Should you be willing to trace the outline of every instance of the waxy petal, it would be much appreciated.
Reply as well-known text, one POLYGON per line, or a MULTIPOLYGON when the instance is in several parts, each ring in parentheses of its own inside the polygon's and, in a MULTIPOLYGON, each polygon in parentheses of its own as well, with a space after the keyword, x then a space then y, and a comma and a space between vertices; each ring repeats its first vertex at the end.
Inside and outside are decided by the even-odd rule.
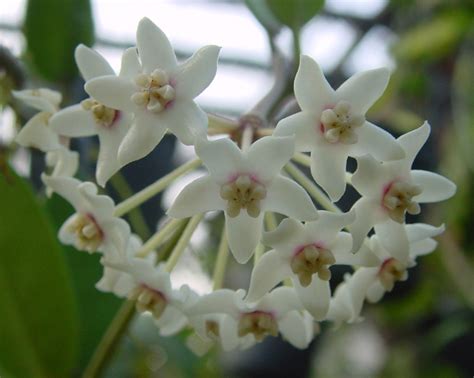
POLYGON ((351 182, 353 186, 361 195, 374 198, 382 197, 384 185, 389 183, 391 178, 388 175, 381 162, 378 161, 372 156, 368 154, 357 158, 357 168, 351 179, 351 182))
POLYGON ((66 108, 54 114, 51 118, 49 122, 51 129, 61 135, 72 137, 81 137, 93 135, 97 134, 97 127, 91 112, 83 109, 81 105, 77 104, 66 108))
POLYGON ((381 245, 389 252, 391 256, 403 263, 407 263, 409 255, 409 245, 404 225, 398 223, 388 218, 385 222, 377 222, 375 225, 375 232, 381 245))
POLYGON ((315 275, 313 275, 310 285, 306 287, 302 287, 298 279, 294 277, 292 279, 293 284, 304 307, 316 320, 323 320, 326 316, 328 310, 331 296, 329 281, 324 281, 320 279, 315 275))
POLYGON ((137 46, 143 69, 145 73, 150 73, 157 68, 167 71, 175 69, 177 62, 174 51, 166 35, 149 19, 146 17, 140 20, 137 30, 137 46))
POLYGON ((119 75, 120 76, 133 79, 141 72, 141 66, 138 57, 138 53, 136 47, 130 47, 123 52, 122 57, 121 63, 121 67, 119 75))
POLYGON ((421 186, 422 193, 412 198, 415 202, 426 203, 436 202, 448 199, 454 195, 457 189, 455 184, 448 179, 438 174, 432 172, 421 170, 412 170, 411 173, 413 184, 421 186))
POLYGON ((78 187, 82 182, 72 177, 51 177, 43 173, 41 177, 44 184, 52 188, 55 192, 65 199, 78 211, 82 211, 84 208, 83 204, 84 202, 81 194, 78 189, 78 187))
POLYGON ((115 73, 110 65, 99 53, 92 49, 82 44, 81 44, 76 47, 75 52, 75 59, 80 72, 85 81, 87 81, 96 77, 108 75, 114 75, 115 73))
POLYGON ((309 222, 305 225, 307 234, 311 235, 312 241, 316 240, 323 242, 326 246, 330 244, 340 235, 339 231, 348 225, 354 222, 356 218, 355 212, 351 211, 346 213, 335 213, 327 211, 318 211, 319 219, 313 222, 309 222))
POLYGON ((275 136, 290 136, 294 135, 295 139, 295 150, 301 152, 310 152, 314 148, 315 142, 318 136, 320 122, 315 113, 307 112, 299 112, 283 119, 278 123, 273 134, 275 136))
POLYGON ((318 213, 306 191, 294 181, 282 176, 277 176, 272 182, 271 186, 267 187, 267 193, 265 198, 262 202, 262 206, 264 209, 280 213, 296 219, 308 221, 309 220, 314 220, 318 218, 318 213))
POLYGON ((367 154, 370 154, 377 159, 382 161, 402 159, 405 157, 405 152, 401 146, 392 135, 383 129, 369 122, 365 122, 361 127, 356 129, 356 131, 358 138, 358 142, 352 145, 351 144, 350 156, 359 156, 367 154))
POLYGON ((429 136, 431 128, 429 124, 425 121, 423 125, 418 128, 403 135, 398 138, 397 140, 400 144, 404 150, 406 155, 405 160, 407 166, 410 168, 416 156, 426 142, 429 136))
POLYGON ((131 100, 132 95, 136 92, 136 86, 130 79, 111 75, 111 76, 98 77, 90 80, 85 84, 85 89, 88 94, 101 103, 111 108, 129 112, 132 112, 136 110, 136 106, 131 100))
POLYGON ((61 148, 62 146, 59 142, 59 137, 50 127, 47 120, 49 114, 42 112, 32 117, 19 132, 15 139, 16 142, 25 147, 37 148, 44 152, 55 150, 61 148))
POLYGON ((334 91, 327 81, 320 67, 313 59, 306 55, 302 55, 300 61, 300 65, 297 73, 295 77, 294 90, 297 101, 303 111, 313 112, 317 113, 321 111, 328 105, 333 105, 335 98, 334 91))
POLYGON ((176 97, 181 98, 192 99, 198 96, 204 89, 208 87, 216 75, 217 67, 217 61, 220 49, 220 47, 212 45, 201 47, 191 58, 179 67, 175 77, 176 83, 176 97))
POLYGON ((350 230, 353 240, 352 253, 356 253, 361 247, 363 243, 365 238, 370 230, 376 222, 376 215, 379 205, 371 200, 366 198, 362 197, 353 206, 351 210, 354 210, 356 214, 356 221, 351 225, 350 230))
POLYGON ((370 107, 377 101, 386 89, 389 79, 390 73, 388 69, 384 68, 380 68, 357 73, 344 82, 336 91, 336 95, 339 100, 347 100, 350 104, 355 114, 365 114, 370 107))
POLYGON ((297 348, 301 349, 305 349, 309 344, 312 338, 312 334, 309 333, 307 328, 303 317, 298 311, 293 311, 288 313, 284 318, 280 320, 278 324, 279 330, 283 338, 285 339, 297 348))
POLYGON ((264 232, 262 239, 263 244, 270 246, 274 248, 283 249, 292 249, 297 244, 301 242, 301 240, 305 238, 306 234, 305 230, 306 230, 305 226, 300 222, 294 219, 290 218, 284 218, 275 230, 268 232, 264 232))
POLYGON ((346 185, 345 179, 347 156, 348 158, 348 147, 344 145, 339 145, 321 144, 311 151, 311 173, 316 182, 326 191, 334 203, 341 198, 345 191, 346 185))
POLYGON ((219 314, 227 314, 231 316, 235 319, 238 319, 240 312, 237 303, 239 300, 239 296, 244 293, 234 291, 229 289, 219 289, 200 298, 194 305, 189 308, 188 315, 203 315, 216 313, 219 314))
POLYGON ((292 274, 288 261, 283 260, 279 254, 274 250, 264 253, 253 269, 250 281, 248 293, 246 300, 248 302, 254 302, 261 298, 280 282, 286 278, 291 276, 292 274))
POLYGON ((39 88, 37 89, 29 89, 18 91, 12 91, 13 96, 21 101, 37 110, 46 112, 53 113, 57 110, 62 99, 61 93, 45 88, 39 88))
POLYGON ((232 218, 225 213, 226 230, 230 249, 237 262, 243 264, 247 262, 253 254, 257 245, 260 240, 263 226, 263 212, 261 212, 259 216, 255 218, 249 216, 246 211, 241 211, 237 217, 232 218))
POLYGON ((178 195, 167 214, 174 218, 185 218, 197 214, 209 211, 218 210, 224 210, 226 207, 226 202, 222 200, 219 193, 220 189, 218 185, 214 182, 210 176, 204 176, 195 180, 186 186, 178 195))
POLYGON ((252 162, 252 166, 257 174, 259 179, 265 182, 271 179, 278 174, 286 163, 290 160, 294 153, 294 137, 264 137, 253 143, 249 148, 247 154, 247 158, 249 162, 252 162))
POLYGON ((284 317, 290 312, 294 310, 303 310, 303 308, 296 292, 294 288, 290 287, 282 286, 278 287, 262 298, 258 303, 256 307, 257 310, 268 312, 272 314, 279 321, 284 317))
POLYGON ((422 223, 416 223, 410 224, 405 226, 405 228, 409 242, 412 243, 429 238, 437 236, 444 232, 445 228, 444 224, 438 227, 422 223))

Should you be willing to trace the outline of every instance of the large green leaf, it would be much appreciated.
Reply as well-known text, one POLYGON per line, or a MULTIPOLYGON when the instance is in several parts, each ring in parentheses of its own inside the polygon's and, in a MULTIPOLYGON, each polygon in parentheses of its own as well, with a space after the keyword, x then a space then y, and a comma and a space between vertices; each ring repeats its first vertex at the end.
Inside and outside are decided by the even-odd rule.
POLYGON ((76 360, 78 329, 77 309, 66 265, 55 234, 29 186, 12 172, 1 172, 0 177, 0 298, 0 365, 7 374, 16 377, 61 377, 70 376, 76 360))
POLYGON ((77 71, 74 60, 74 49, 80 42, 90 46, 94 40, 93 21, 89 0, 28 0, 24 29, 28 48, 28 55, 35 69, 46 78, 54 81, 67 79, 73 77, 77 71))
POLYGON ((310 20, 321 10, 324 5, 324 0, 266 0, 267 6, 273 13, 278 20, 292 29, 296 32, 298 32, 300 28, 310 20))

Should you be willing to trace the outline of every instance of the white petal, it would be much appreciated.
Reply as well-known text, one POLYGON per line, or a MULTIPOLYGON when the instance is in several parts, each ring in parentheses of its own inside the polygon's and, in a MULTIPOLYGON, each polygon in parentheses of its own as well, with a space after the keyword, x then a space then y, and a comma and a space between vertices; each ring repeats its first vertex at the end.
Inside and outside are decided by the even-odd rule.
POLYGON ((272 313, 278 321, 287 315, 290 311, 303 309, 302 305, 294 288, 284 286, 280 286, 275 289, 261 299, 257 306, 257 309, 263 311, 272 313))
POLYGON ((114 75, 115 73, 110 65, 99 53, 92 49, 82 44, 81 44, 76 47, 75 52, 75 60, 81 74, 85 81, 89 80, 96 77, 108 75, 114 75))
MULTIPOLYGON (((53 170, 50 174, 51 177, 56 177, 63 176, 70 177, 74 176, 77 171, 79 167, 79 155, 76 151, 71 151, 64 147, 48 152, 45 157, 47 167, 53 167, 53 170)), ((47 186, 46 193, 49 198, 53 194, 53 190, 51 187, 47 186)))
POLYGON ((118 160, 121 166, 123 166, 131 162, 142 158, 150 153, 159 143, 166 132, 167 129, 156 123, 154 117, 146 112, 144 112, 135 118, 135 122, 131 126, 122 143, 119 148, 118 155, 118 160))
POLYGON ((361 195, 381 199, 383 192, 384 185, 390 182, 390 178, 388 176, 386 171, 380 162, 370 155, 368 154, 357 158, 357 168, 351 179, 351 182, 353 186, 361 195))
POLYGON ((185 218, 197 214, 209 211, 218 210, 223 210, 227 207, 225 201, 221 199, 219 186, 214 182, 210 176, 204 176, 195 180, 189 184, 180 192, 167 213, 170 217, 177 218, 185 218))
POLYGON ((292 281, 300 299, 305 309, 317 320, 323 320, 326 316, 329 306, 331 294, 330 290, 329 281, 324 281, 320 279, 315 275, 313 275, 310 285, 306 287, 301 286, 299 280, 295 277, 293 277, 292 281))
POLYGON ((150 73, 155 69, 161 69, 166 71, 174 69, 177 65, 176 57, 169 40, 162 30, 157 27, 151 20, 146 17, 140 20, 137 30, 137 45, 143 68, 146 73, 150 73))
MULTIPOLYGON (((294 87, 295 96, 299 105, 303 111, 316 112, 316 113, 322 111, 325 107, 334 103, 334 91, 327 81, 320 67, 313 59, 308 56, 302 55, 299 68, 295 78, 294 87)), ((319 127, 319 122, 317 126, 319 127)))
POLYGON ((293 312, 288 313, 285 317, 278 322, 279 331, 284 338, 294 346, 300 349, 305 349, 309 344, 312 335, 308 334, 308 331, 306 327, 305 322, 301 314, 296 311, 291 311, 293 312))
POLYGON ((49 121, 50 128, 59 134, 70 137, 81 137, 93 135, 97 134, 97 126, 91 112, 83 109, 81 105, 77 104, 66 108, 54 114, 49 121))
POLYGON ((58 136, 51 128, 45 119, 48 114, 41 112, 32 117, 19 132, 15 139, 16 142, 25 147, 37 148, 44 152, 55 150, 61 147, 58 136))
POLYGON ((58 233, 58 237, 61 242, 62 243, 66 245, 74 245, 75 243, 76 238, 74 234, 69 231, 70 225, 70 224, 74 222, 77 214, 75 213, 69 217, 63 224, 60 229, 58 233))
POLYGON ((81 183, 82 182, 74 178, 68 177, 51 177, 44 174, 41 177, 44 183, 49 186, 58 194, 68 201, 77 211, 81 211, 83 208, 84 200, 81 195, 78 188, 81 183))
POLYGON ((278 137, 268 136, 260 139, 253 143, 248 150, 247 155, 248 162, 252 167, 263 182, 270 180, 278 174, 286 163, 290 160, 294 153, 294 137, 278 137))
POLYGON ((12 91, 13 96, 26 104, 40 111, 43 111, 53 113, 57 110, 62 99, 61 93, 51 90, 47 88, 40 88, 36 89, 29 89, 18 91, 12 91))
MULTIPOLYGON (((97 195, 97 186, 90 182, 83 182, 78 185, 78 189, 80 194, 82 198, 80 210, 92 213, 95 219, 98 223, 102 223, 104 220, 108 220, 112 217, 115 207, 113 200, 107 195, 97 195)), ((119 218, 112 218, 117 220, 119 218)))
POLYGON ((422 223, 417 223, 411 224, 405 226, 407 237, 410 243, 412 243, 439 235, 444 232, 445 228, 444 224, 438 227, 422 223))
POLYGON ((309 152, 314 148, 319 131, 319 127, 320 121, 314 113, 307 111, 309 112, 300 112, 289 116, 279 121, 273 134, 275 136, 295 136, 295 150, 301 152, 309 152))
POLYGON ((135 84, 130 79, 122 77, 112 76, 105 76, 92 79, 85 84, 85 89, 88 94, 101 103, 114 109, 118 109, 124 111, 133 112, 136 108, 131 100, 131 96, 135 93, 136 89, 135 84))
POLYGON ((204 164, 208 169, 213 178, 218 182, 226 182, 231 178, 230 175, 236 173, 235 170, 239 170, 243 164, 242 155, 241 151, 234 142, 227 138, 223 138, 213 141, 206 141, 204 140, 197 142, 195 147, 197 155, 202 159, 204 164))
POLYGON ((412 199, 417 202, 426 203, 436 202, 448 199, 454 195, 456 191, 456 186, 453 182, 438 174, 432 172, 421 170, 411 170, 412 183, 420 186, 423 191, 412 199))
POLYGON ((167 305, 163 313, 160 318, 155 321, 160 330, 160 335, 165 337, 173 335, 182 330, 187 323, 186 317, 177 309, 171 305, 167 305))
POLYGON ((266 210, 274 211, 299 220, 312 220, 317 219, 318 214, 308 194, 302 187, 292 180, 282 176, 277 176, 267 189, 267 193, 265 198, 262 202, 262 207, 266 210))
POLYGON ((359 268, 346 282, 348 290, 350 296, 352 313, 351 317, 349 320, 350 322, 354 322, 358 320, 361 311, 363 306, 365 296, 367 291, 370 286, 374 281, 378 281, 377 276, 378 268, 359 268))
POLYGON ((172 106, 163 111, 160 115, 159 122, 171 131, 184 145, 193 145, 196 137, 205 137, 206 134, 208 118, 205 112, 191 100, 181 99, 174 102, 172 106))
POLYGON ((136 76, 141 72, 141 66, 139 61, 136 47, 130 47, 123 52, 121 62, 121 67, 119 75, 120 76, 133 79, 136 76))
POLYGON ((250 281, 248 293, 246 300, 248 302, 252 302, 256 301, 262 297, 280 282, 291 275, 291 270, 287 261, 283 260, 275 250, 264 253, 253 269, 250 281))
POLYGON ((283 249, 291 249, 296 244, 300 242, 305 236, 305 226, 303 226, 301 222, 291 218, 285 218, 278 226, 275 230, 268 232, 264 232, 262 239, 263 244, 276 248, 280 251, 283 249))
POLYGON ((250 217, 246 211, 241 211, 237 217, 231 218, 225 213, 226 230, 230 249, 233 255, 238 262, 242 264, 247 262, 253 254, 258 243, 261 237, 263 224, 263 212, 256 218, 250 217))
POLYGON ((222 348, 226 351, 230 351, 235 349, 239 344, 239 340, 237 328, 237 321, 230 316, 225 315, 219 323, 221 334, 220 333, 221 338, 222 348))
POLYGON ((411 244, 410 247, 410 258, 415 259, 419 256, 423 256, 428 254, 432 252, 436 249, 438 243, 434 240, 430 238, 422 240, 421 240, 411 244))
POLYGON ((336 92, 336 95, 339 100, 347 100, 351 105, 355 114, 365 114, 367 111, 383 93, 388 83, 390 74, 388 69, 384 68, 377 69, 360 72, 352 76, 339 87, 336 92))
POLYGON ((345 232, 340 232, 335 242, 331 247, 331 251, 336 259, 337 264, 359 266, 372 267, 377 266, 381 263, 379 259, 367 246, 365 242, 360 249, 355 253, 351 253, 352 243, 352 236, 345 232))
POLYGON ((377 280, 368 288, 366 296, 367 300, 372 303, 375 303, 381 300, 384 295, 386 291, 384 287, 382 285, 379 280, 377 280))
POLYGON ((423 125, 416 129, 405 134, 401 136, 397 139, 400 144, 404 150, 406 155, 405 159, 407 166, 411 166, 416 156, 423 146, 428 138, 430 133, 430 125, 425 121, 423 125))
POLYGON ((356 144, 351 145, 351 149, 350 156, 359 156, 367 154, 370 154, 377 159, 382 161, 402 159, 405 157, 405 153, 402 147, 390 133, 379 127, 369 122, 365 122, 361 127, 356 129, 356 132, 358 136, 358 140, 356 144))
POLYGON ((352 208, 356 214, 356 218, 355 222, 351 225, 350 230, 353 239, 353 243, 352 252, 354 253, 358 251, 361 247, 363 243, 365 238, 370 230, 376 222, 376 215, 378 204, 373 202, 369 199, 363 197, 354 204, 352 208))
POLYGON ((381 245, 389 252, 391 256, 403 263, 407 263, 409 255, 409 245, 404 225, 398 223, 388 218, 386 221, 375 224, 375 232, 381 245))
POLYGON ((219 289, 209 294, 202 296, 197 302, 197 303, 190 307, 189 312, 190 315, 201 315, 217 313, 218 314, 228 314, 234 318, 238 317, 240 312, 236 305, 236 297, 239 293, 229 289, 219 289))
POLYGON ((311 157, 311 173, 314 179, 328 194, 334 202, 338 201, 345 192, 346 184, 345 179, 346 169, 346 165, 348 154, 348 150, 347 146, 337 145, 321 144, 312 150, 311 157))
POLYGON ((327 211, 318 211, 319 219, 313 222, 305 223, 306 233, 310 235, 313 241, 316 240, 324 242, 324 244, 328 245, 339 236, 339 231, 346 226, 354 222, 356 217, 355 212, 351 211, 346 213, 335 213, 327 211))
POLYGON ((179 66, 175 77, 176 83, 176 98, 183 98, 192 99, 199 95, 204 89, 208 87, 216 75, 218 54, 219 56, 220 47, 212 45, 201 47, 191 58, 179 66))

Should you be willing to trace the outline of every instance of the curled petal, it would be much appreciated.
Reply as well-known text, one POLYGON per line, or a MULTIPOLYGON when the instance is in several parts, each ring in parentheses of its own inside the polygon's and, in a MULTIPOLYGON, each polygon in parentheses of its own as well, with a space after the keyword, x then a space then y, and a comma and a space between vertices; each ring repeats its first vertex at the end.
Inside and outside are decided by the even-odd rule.
POLYGON ((84 201, 81 194, 78 189, 78 187, 81 183, 80 181, 74 178, 70 177, 52 177, 42 174, 41 178, 46 185, 52 188, 54 192, 55 192, 64 198, 78 211, 82 211, 84 207, 83 206, 84 201))
POLYGON ((411 166, 416 156, 423 146, 428 138, 430 133, 431 128, 428 122, 425 121, 423 125, 416 129, 405 134, 401 136, 397 139, 400 144, 404 150, 406 155, 405 160, 407 165, 411 166))
POLYGON ((188 312, 190 316, 194 315, 219 314, 227 314, 231 316, 235 319, 237 319, 240 313, 240 311, 236 304, 239 293, 229 289, 221 289, 215 291, 200 298, 194 305, 190 307, 188 312))
POLYGON ((356 214, 356 218, 355 222, 351 225, 350 230, 353 240, 352 253, 357 252, 361 247, 363 243, 365 238, 370 230, 374 225, 376 221, 376 213, 378 208, 378 204, 373 202, 369 199, 363 197, 354 204, 352 208, 356 214))
POLYGON ((411 224, 405 226, 407 237, 410 243, 412 243, 439 235, 444 232, 445 228, 444 224, 438 227, 422 223, 417 223, 411 224))
POLYGON ((20 131, 16 137, 15 141, 25 147, 37 148, 44 152, 55 150, 61 148, 58 135, 50 128, 47 120, 48 114, 41 112, 32 117, 20 131))
POLYGON ((29 89, 18 91, 12 91, 13 96, 28 105, 40 111, 54 113, 57 109, 62 99, 61 93, 45 88, 41 88, 37 89, 29 89))
POLYGON ((89 80, 96 77, 108 75, 114 75, 115 73, 110 65, 99 53, 92 49, 82 44, 81 44, 76 47, 75 52, 75 59, 80 72, 85 81, 89 80))
POLYGON ((438 174, 432 172, 421 170, 411 170, 411 176, 414 184, 419 185, 423 191, 412 199, 417 202, 426 203, 436 202, 448 199, 454 195, 456 191, 456 186, 453 182, 438 174))

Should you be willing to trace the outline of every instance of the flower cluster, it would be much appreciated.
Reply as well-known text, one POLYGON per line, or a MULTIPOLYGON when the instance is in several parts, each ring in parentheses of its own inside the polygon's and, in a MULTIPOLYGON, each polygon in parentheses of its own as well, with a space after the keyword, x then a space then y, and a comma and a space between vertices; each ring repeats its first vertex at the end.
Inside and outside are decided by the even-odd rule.
POLYGON ((308 56, 302 56, 294 84, 295 96, 301 111, 279 121, 274 128, 259 134, 259 123, 233 121, 207 114, 192 100, 211 83, 216 73, 219 47, 206 45, 180 65, 168 39, 158 27, 145 17, 138 25, 137 46, 124 51, 118 76, 101 55, 86 46, 77 46, 75 58, 90 97, 78 104, 59 110, 61 94, 45 89, 15 92, 16 98, 41 111, 28 122, 17 136, 17 143, 42 150, 52 171, 41 176, 49 192, 55 192, 73 205, 75 212, 59 230, 59 240, 84 251, 102 254, 103 277, 97 284, 98 289, 135 301, 137 311, 152 314, 162 335, 174 334, 185 328, 194 329, 187 343, 196 353, 204 353, 217 342, 225 350, 249 347, 267 337, 280 335, 297 348, 306 348, 318 332, 321 320, 338 324, 358 321, 365 301, 376 302, 399 281, 408 279, 407 269, 413 266, 417 257, 432 252, 436 246, 434 239, 445 228, 418 223, 406 225, 405 214, 419 214, 421 203, 442 201, 452 196, 456 189, 451 181, 435 173, 411 169, 414 159, 428 138, 431 129, 427 123, 397 139, 366 119, 366 112, 383 93, 389 79, 388 69, 377 69, 356 74, 334 91, 329 85, 317 63, 308 56), (98 194, 97 184, 77 180, 78 154, 68 149, 69 138, 98 135, 100 144, 95 181, 102 187, 124 165, 147 156, 168 131, 184 144, 194 146, 197 159, 186 164, 116 206, 110 196, 98 194), (225 221, 214 269, 214 291, 200 296, 188 285, 177 287, 171 282, 170 275, 204 214, 211 211, 224 212, 225 221), (121 216, 163 190, 175 179, 202 164, 209 172, 185 186, 167 212, 168 221, 144 244, 121 216), (222 288, 228 251, 240 263, 254 262, 248 288, 222 288), (335 204, 345 193, 349 184, 361 195, 350 211, 343 213, 335 204), (346 265, 354 271, 331 293, 331 272, 334 265, 346 265), (355 158, 358 168, 353 175, 346 172, 347 157, 355 158), (291 160, 310 168, 311 177, 307 177, 291 160), (228 134, 217 139, 207 137, 216 134, 228 134))

